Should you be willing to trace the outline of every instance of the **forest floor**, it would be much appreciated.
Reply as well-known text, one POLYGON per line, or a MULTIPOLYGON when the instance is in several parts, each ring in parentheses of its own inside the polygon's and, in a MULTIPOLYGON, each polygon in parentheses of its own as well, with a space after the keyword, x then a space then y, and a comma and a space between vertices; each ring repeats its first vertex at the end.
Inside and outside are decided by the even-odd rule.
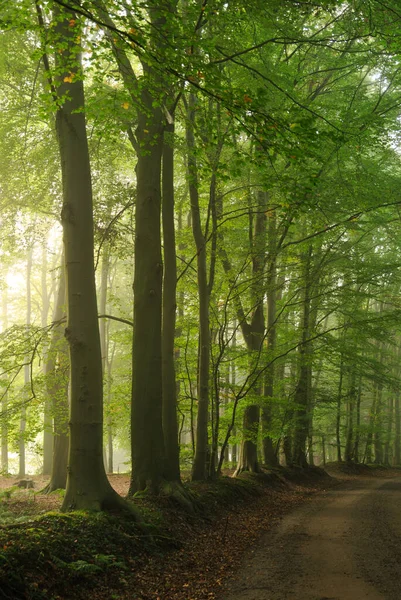
MULTIPOLYGON (((46 479, 34 476, 35 490, 18 490, 13 478, 0 478, 0 600, 26 600, 87 600, 89 592, 91 600, 213 600, 219 598, 234 600, 352 598, 382 598, 386 596, 352 596, 315 594, 301 595, 298 581, 309 578, 313 562, 319 558, 321 538, 313 533, 296 529, 300 514, 302 523, 314 522, 321 501, 323 511, 327 499, 346 497, 344 508, 358 491, 349 490, 379 489, 390 482, 389 477, 400 476, 400 471, 359 467, 346 470, 332 465, 330 469, 331 477, 320 469, 300 470, 282 470, 260 476, 233 480, 227 476, 217 483, 189 484, 197 499, 197 507, 195 513, 187 513, 168 498, 138 499, 136 503, 149 527, 146 531, 119 515, 90 515, 83 513, 63 515, 58 512, 62 498, 60 494, 42 495, 39 490, 46 484, 46 479), (311 549, 310 567, 301 564, 300 557, 304 551, 302 542, 316 535, 316 547, 311 549), (283 578, 288 584, 279 584, 284 571, 292 576, 283 578), (271 581, 278 595, 271 595, 271 581), (272 555, 281 557, 273 564, 272 555)), ((125 475, 111 475, 110 482, 121 495, 127 494, 129 477, 125 475)), ((326 540, 323 552, 332 555, 336 549, 326 540)), ((328 530, 328 539, 336 533, 328 530)), ((334 505, 334 514, 340 509, 334 505)), ((369 543, 369 533, 364 539, 369 543)))

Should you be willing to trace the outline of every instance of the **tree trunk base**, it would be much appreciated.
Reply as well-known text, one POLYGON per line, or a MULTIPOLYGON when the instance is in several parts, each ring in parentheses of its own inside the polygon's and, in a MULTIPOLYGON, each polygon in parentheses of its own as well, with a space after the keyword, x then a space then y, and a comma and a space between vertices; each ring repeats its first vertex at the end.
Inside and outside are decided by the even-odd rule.
POLYGON ((241 473, 245 473, 244 472, 257 474, 262 473, 262 471, 257 462, 256 464, 252 465, 238 465, 233 475, 233 477, 238 477, 241 473))
POLYGON ((65 484, 63 485, 59 485, 51 481, 41 490, 41 494, 49 495, 50 494, 56 491, 61 490, 65 490, 65 484))
POLYGON ((139 490, 133 494, 129 492, 128 497, 134 498, 149 497, 164 497, 172 500, 178 504, 182 508, 186 511, 192 514, 194 514, 197 503, 196 497, 189 490, 184 487, 180 481, 172 481, 162 480, 158 486, 152 488, 148 487, 143 490, 139 490))
POLYGON ((67 491, 61 509, 62 512, 68 512, 78 510, 100 512, 120 512, 127 513, 140 523, 142 520, 139 511, 127 500, 123 498, 110 486, 103 495, 98 493, 96 495, 86 494, 80 494, 79 492, 67 491))
POLYGON ((188 490, 179 482, 164 482, 160 490, 162 495, 172 499, 179 504, 179 506, 187 512, 192 514, 195 512, 196 500, 194 495, 188 490))

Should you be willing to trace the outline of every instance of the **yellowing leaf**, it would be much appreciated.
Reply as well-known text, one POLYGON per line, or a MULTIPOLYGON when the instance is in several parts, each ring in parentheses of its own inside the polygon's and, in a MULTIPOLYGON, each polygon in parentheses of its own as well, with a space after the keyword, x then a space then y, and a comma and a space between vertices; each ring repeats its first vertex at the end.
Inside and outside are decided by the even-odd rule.
POLYGON ((122 106, 126 111, 129 107, 129 103, 128 102, 124 102, 122 105, 122 106))
POLYGON ((63 81, 67 83, 72 83, 74 75, 71 72, 70 75, 66 76, 63 81))

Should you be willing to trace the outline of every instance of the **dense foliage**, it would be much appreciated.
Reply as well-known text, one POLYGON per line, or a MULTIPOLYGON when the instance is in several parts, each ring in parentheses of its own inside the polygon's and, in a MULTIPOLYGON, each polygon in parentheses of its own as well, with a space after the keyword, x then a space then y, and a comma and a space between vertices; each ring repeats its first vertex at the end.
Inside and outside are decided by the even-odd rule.
POLYGON ((53 471, 51 489, 66 485, 68 403, 71 411, 70 466, 64 508, 111 507, 116 501, 105 481, 101 448, 103 440, 107 471, 132 469, 130 494, 146 489, 175 495, 183 504, 191 500, 180 484, 180 467, 198 480, 219 475, 225 466, 252 472, 282 464, 304 467, 332 460, 401 465, 400 367, 400 278, 399 194, 401 179, 399 140, 400 85, 398 30, 401 18, 396 2, 359 2, 233 1, 17 0, 0 2, 0 185, 2 238, 0 244, 1 321, 0 356, 2 471, 53 471), (67 268, 66 295, 62 275, 67 268))

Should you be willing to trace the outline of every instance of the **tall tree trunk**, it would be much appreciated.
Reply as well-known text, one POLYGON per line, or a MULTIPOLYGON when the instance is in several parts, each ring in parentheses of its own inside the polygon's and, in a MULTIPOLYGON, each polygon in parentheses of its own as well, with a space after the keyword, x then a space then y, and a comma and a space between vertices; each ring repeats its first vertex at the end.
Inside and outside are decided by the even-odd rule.
MULTIPOLYGON (((374 460, 375 464, 383 464, 383 454, 384 450, 383 437, 383 410, 384 406, 383 397, 383 382, 379 375, 378 383, 375 386, 377 390, 374 419, 374 432, 373 439, 375 458, 374 460)), ((384 354, 384 342, 378 340, 377 345, 378 359, 381 365, 383 364, 384 354)), ((383 312, 383 302, 376 303, 376 311, 380 316, 383 312)))
POLYGON ((343 379, 343 370, 344 366, 343 361, 343 355, 341 352, 340 368, 338 388, 337 397, 336 420, 336 442, 337 456, 337 460, 340 464, 342 462, 341 443, 341 438, 340 434, 341 428, 341 415, 342 401, 343 379))
POLYGON ((383 417, 382 413, 383 409, 383 385, 381 381, 377 385, 377 393, 375 406, 374 425, 373 441, 374 445, 374 452, 375 456, 374 463, 377 464, 383 464, 383 451, 382 428, 383 424, 382 421, 383 417))
MULTIPOLYGON (((280 382, 281 386, 280 392, 283 397, 287 397, 287 401, 283 413, 281 429, 282 442, 281 446, 285 461, 285 465, 288 466, 292 465, 292 449, 293 433, 292 429, 293 425, 294 409, 293 402, 285 385, 285 376, 286 368, 290 369, 291 374, 294 370, 293 364, 294 362, 294 357, 289 357, 290 360, 288 365, 285 360, 280 361, 276 367, 277 373, 277 381, 280 382)), ((289 315, 288 313, 283 316, 282 330, 284 336, 287 336, 289 328, 289 315)), ((285 279, 285 275, 283 273, 280 284, 279 293, 281 295, 285 279)), ((276 454, 278 455, 280 448, 280 442, 276 447, 276 454)), ((293 376, 290 376, 289 380, 293 380, 293 376)))
POLYGON ((51 475, 49 483, 44 490, 46 494, 58 489, 65 489, 67 477, 68 447, 69 443, 68 430, 68 416, 69 410, 68 395, 69 381, 68 374, 69 366, 67 342, 64 336, 63 320, 66 314, 66 288, 64 258, 63 254, 61 264, 60 275, 53 317, 53 326, 50 344, 47 355, 46 380, 47 395, 51 400, 52 404, 51 411, 53 415, 53 444, 51 475))
MULTIPOLYGON (((44 418, 43 441, 43 475, 47 476, 51 474, 52 465, 53 443, 51 398, 46 394, 44 406, 44 418)), ((47 246, 45 241, 42 248, 42 261, 41 284, 41 324, 44 329, 47 326, 48 316, 50 306, 48 289, 47 288, 47 246)), ((47 356, 48 348, 45 346, 42 353, 43 359, 43 373, 46 380, 47 372, 47 356)))
POLYGON ((354 457, 354 461, 358 463, 360 460, 360 436, 361 414, 362 387, 362 376, 359 377, 358 390, 356 400, 356 425, 354 447, 354 452, 353 450, 354 457))
MULTIPOLYGON (((235 393, 235 388, 237 383, 236 370, 236 363, 235 358, 231 364, 231 369, 230 367, 231 375, 231 385, 235 393)), ((237 323, 234 319, 233 325, 234 331, 232 339, 232 348, 234 353, 237 346, 237 323)), ((232 445, 232 449, 231 460, 233 464, 237 464, 237 454, 238 448, 236 443, 232 445)), ((235 426, 233 429, 233 435, 235 435, 235 426)))
MULTIPOLYGON (((145 53, 142 63, 143 72, 140 82, 136 76, 127 53, 112 31, 115 27, 103 1, 99 0, 96 7, 102 22, 106 24, 105 33, 110 42, 120 74, 137 110, 137 126, 135 134, 128 128, 129 138, 138 158, 136 167, 137 185, 134 255, 134 318, 132 362, 131 444, 132 462, 132 473, 129 493, 133 494, 140 490, 158 491, 167 478, 162 419, 162 287, 163 271, 161 245, 161 166, 164 128, 165 122, 162 109, 165 105, 167 85, 162 72, 147 62, 145 53)), ((162 5, 152 0, 146 6, 151 26, 149 45, 161 59, 165 47, 160 44, 160 36, 152 34, 163 30, 166 37, 171 34, 167 22, 175 10, 176 3, 172 1, 162 5)), ((134 20, 127 7, 127 21, 134 20)))
POLYGON ((198 366, 198 409, 196 431, 196 444, 194 460, 192 470, 192 480, 199 480, 206 479, 208 472, 208 419, 209 397, 209 371, 210 349, 209 314, 209 292, 207 280, 206 241, 202 229, 199 204, 198 177, 196 158, 194 153, 195 149, 194 127, 195 123, 196 98, 194 94, 189 94, 188 104, 186 136, 188 151, 188 172, 189 190, 191 206, 193 234, 197 251, 197 271, 199 302, 199 343, 198 366))
MULTIPOLYGON (((246 344, 252 355, 250 362, 250 372, 256 370, 260 357, 264 337, 265 327, 263 308, 264 292, 264 278, 266 239, 266 225, 267 193, 261 191, 258 195, 259 205, 253 228, 253 210, 249 209, 249 232, 252 261, 252 280, 251 299, 253 310, 251 322, 248 322, 240 297, 237 293, 233 299, 237 318, 246 344)), ((259 427, 259 405, 249 405, 244 408, 243 425, 243 438, 239 452, 238 463, 235 474, 245 471, 257 472, 260 470, 257 454, 257 435, 259 427)), ((223 232, 220 229, 218 249, 222 264, 231 286, 235 287, 236 283, 228 253, 224 245, 223 232)), ((261 395, 262 387, 256 376, 253 394, 261 395)), ((217 211, 218 217, 222 218, 223 210, 222 201, 219 199, 217 211)))
POLYGON ((163 130, 161 110, 153 107, 153 98, 145 89, 142 93, 142 105, 145 111, 138 114, 137 138, 140 146, 137 165, 137 181, 136 226, 134 256, 135 261, 134 292, 134 331, 133 335, 132 372, 133 377, 131 423, 132 471, 130 494, 147 488, 151 491, 157 491, 165 476, 164 444, 162 424, 162 341, 161 337, 162 317, 162 281, 163 269, 161 251, 161 165, 163 130))
MULTIPOLYGON (((1 410, 2 414, 1 423, 1 470, 2 474, 8 474, 9 469, 8 454, 8 396, 7 391, 4 390, 1 401, 1 410)), ((8 327, 8 291, 6 279, 7 275, 6 271, 2 297, 2 332, 6 331, 8 327)))
POLYGON ((321 436, 322 450, 322 462, 324 468, 326 464, 326 444, 325 435, 323 435, 321 436))
POLYGON ((166 478, 171 481, 180 481, 179 449, 178 436, 177 403, 177 391, 175 367, 175 345, 176 323, 176 285, 177 279, 174 206, 174 123, 166 125, 164 132, 162 166, 162 213, 163 235, 164 263, 162 317, 162 364, 163 406, 162 415, 165 452, 165 458, 166 478))
POLYGON ((292 459, 294 464, 301 467, 307 467, 308 463, 306 457, 306 444, 309 428, 309 422, 308 407, 310 403, 310 385, 311 351, 308 341, 310 333, 311 293, 311 269, 312 247, 310 247, 308 252, 304 257, 304 295, 302 307, 301 336, 301 344, 299 350, 299 376, 294 397, 294 401, 296 406, 295 411, 294 436, 293 445, 293 455, 292 459))
MULTIPOLYGON (((268 215, 268 241, 269 259, 267 283, 267 340, 268 354, 271 361, 274 355, 276 343, 276 303, 277 291, 276 238, 276 215, 274 210, 271 210, 268 215)), ((276 467, 278 464, 278 460, 270 433, 272 421, 272 402, 274 391, 274 386, 275 364, 271 362, 265 373, 264 382, 264 402, 262 412, 263 448, 264 464, 269 467, 276 467)))
MULTIPOLYGON (((114 452, 113 441, 114 433, 113 420, 110 413, 107 417, 107 423, 106 427, 107 435, 107 473, 114 473, 114 452)), ((106 401, 107 405, 110 409, 112 401, 112 373, 115 349, 115 343, 113 343, 111 354, 108 358, 106 362, 107 381, 106 388, 106 401)))
MULTIPOLYGON (((105 315, 107 312, 107 303, 108 281, 110 266, 110 255, 108 242, 105 241, 102 248, 101 274, 100 281, 99 308, 100 315, 105 315)), ((104 384, 107 376, 106 389, 109 390, 109 379, 111 374, 109 372, 109 357, 108 322, 104 317, 99 320, 99 327, 102 361, 103 389, 105 389, 104 384)), ((106 419, 107 445, 107 473, 113 473, 113 446, 112 429, 110 421, 109 407, 110 397, 108 392, 105 397, 105 404, 107 416, 106 419)))
MULTIPOLYGON (((26 419, 26 412, 27 408, 25 404, 24 404, 21 410, 20 427, 18 447, 19 459, 19 466, 18 477, 22 478, 26 476, 26 452, 25 441, 26 419)), ((31 323, 32 301, 31 279, 32 271, 33 245, 28 250, 27 258, 26 275, 26 323, 28 335, 31 323)), ((29 354, 25 356, 24 375, 24 395, 27 400, 30 396, 31 372, 31 357, 29 354)))
MULTIPOLYGON (((395 430, 394 437, 394 444, 393 463, 396 467, 401 465, 401 421, 400 398, 400 388, 398 384, 395 390, 394 403, 394 426, 395 430)), ((400 363, 401 353, 401 346, 399 346, 398 351, 398 364, 400 363)))
POLYGON ((365 458, 364 462, 368 463, 368 464, 372 463, 373 438, 374 434, 375 422, 375 418, 377 398, 377 388, 375 385, 373 388, 373 395, 372 404, 369 413, 368 428, 368 432, 366 441, 365 454, 365 458))
POLYGON ((392 429, 393 423, 394 403, 394 399, 392 394, 389 399, 387 410, 387 425, 386 438, 384 450, 384 464, 389 467, 391 463, 391 447, 392 429))
POLYGON ((84 109, 85 105, 83 81, 80 75, 82 69, 79 43, 80 22, 77 14, 54 5, 56 64, 58 76, 56 127, 61 159, 63 191, 62 219, 67 281, 67 325, 65 334, 69 344, 71 379, 70 439, 67 486, 62 508, 66 510, 73 509, 87 509, 98 510, 117 507, 124 508, 128 506, 110 485, 105 472, 103 461, 103 411, 102 368, 95 281, 94 258, 93 215, 91 177, 84 109))
MULTIPOLYGON (((307 437, 308 449, 308 462, 309 466, 314 466, 313 427, 314 405, 313 393, 312 378, 312 366, 310 365, 308 369, 308 390, 309 390, 307 411, 308 421, 308 433, 307 437)), ((311 330, 314 326, 314 321, 312 318, 311 330)), ((312 349, 309 354, 312 355, 312 349)))
POLYGON ((353 369, 350 375, 350 385, 348 393, 347 412, 347 424, 346 441, 344 455, 345 462, 349 463, 353 462, 354 458, 354 438, 355 434, 354 427, 355 412, 356 394, 356 385, 355 381, 356 375, 353 369))
MULTIPOLYGON (((242 314, 239 322, 247 347, 252 352, 250 369, 257 368, 263 343, 265 330, 265 321, 263 308, 264 292, 264 278, 266 239, 266 226, 267 192, 260 191, 258 195, 258 211, 255 219, 254 230, 252 231, 252 216, 250 212, 250 228, 252 260, 252 273, 253 281, 251 293, 251 299, 254 308, 250 325, 242 314)), ((244 410, 243 425, 243 439, 241 444, 238 463, 235 475, 245 471, 260 472, 257 449, 257 438, 260 414, 259 405, 247 405, 244 410)), ((257 397, 262 395, 262 384, 258 382, 254 386, 252 391, 257 397)), ((243 312, 241 306, 237 312, 243 312)))

